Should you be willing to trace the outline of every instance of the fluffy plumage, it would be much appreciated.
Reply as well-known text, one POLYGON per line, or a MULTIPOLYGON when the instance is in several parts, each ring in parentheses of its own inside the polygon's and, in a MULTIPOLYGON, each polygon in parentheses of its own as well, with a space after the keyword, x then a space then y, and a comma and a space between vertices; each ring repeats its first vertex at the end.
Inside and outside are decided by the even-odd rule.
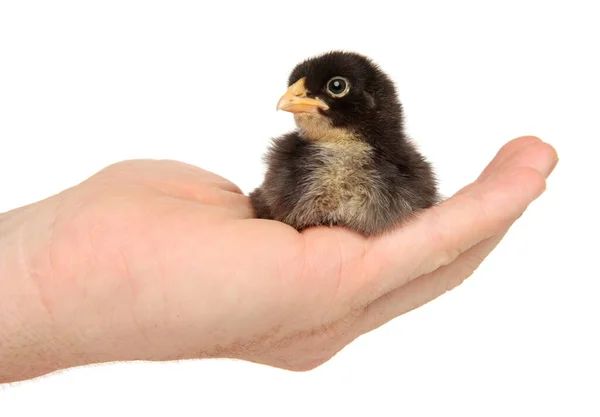
POLYGON ((434 173, 430 165, 404 133, 402 108, 393 83, 385 73, 369 59, 359 54, 335 51, 306 60, 296 66, 289 76, 287 99, 282 108, 294 113, 297 129, 274 139, 265 156, 267 172, 262 185, 249 194, 257 217, 281 221, 299 230, 318 225, 344 226, 366 236, 378 234, 402 223, 419 211, 435 204, 439 199, 434 173))

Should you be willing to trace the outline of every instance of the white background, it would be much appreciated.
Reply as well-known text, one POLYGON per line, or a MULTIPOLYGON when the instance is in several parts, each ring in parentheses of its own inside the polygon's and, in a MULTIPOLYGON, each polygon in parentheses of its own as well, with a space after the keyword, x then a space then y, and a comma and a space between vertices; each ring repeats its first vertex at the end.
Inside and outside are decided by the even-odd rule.
POLYGON ((263 172, 261 157, 269 139, 293 127, 291 115, 274 111, 290 70, 301 59, 331 49, 349 49, 372 56, 396 81, 405 108, 408 131, 437 168, 445 195, 473 180, 504 142, 521 135, 534 134, 555 145, 561 159, 544 195, 537 200, 473 277, 451 293, 357 340, 329 363, 309 373, 294 373, 229 360, 105 365, 75 369, 31 381, 0 387, 0 416, 186 416, 190 415, 335 416, 472 416, 600 416, 600 319, 598 255, 598 144, 600 140, 600 30, 592 2, 456 2, 276 2, 222 2, 203 5, 198 1, 4 1, 0 3, 0 212, 39 200, 81 181, 110 163, 129 158, 172 158, 198 165, 231 179, 248 192, 260 183, 263 172))

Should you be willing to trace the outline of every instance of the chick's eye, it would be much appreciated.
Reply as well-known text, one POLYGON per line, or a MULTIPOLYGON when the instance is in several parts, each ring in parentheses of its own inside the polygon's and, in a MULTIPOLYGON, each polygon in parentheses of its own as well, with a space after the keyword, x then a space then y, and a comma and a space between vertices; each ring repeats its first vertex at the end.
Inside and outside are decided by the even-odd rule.
POLYGON ((345 78, 341 77, 335 77, 328 81, 327 86, 327 92, 334 97, 341 97, 347 94, 349 90, 349 83, 345 78))

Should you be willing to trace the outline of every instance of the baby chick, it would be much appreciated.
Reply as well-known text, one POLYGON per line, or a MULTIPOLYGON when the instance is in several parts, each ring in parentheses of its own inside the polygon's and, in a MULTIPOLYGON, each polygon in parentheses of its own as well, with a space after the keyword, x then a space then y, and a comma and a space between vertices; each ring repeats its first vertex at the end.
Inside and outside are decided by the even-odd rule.
POLYGON ((342 226, 366 236, 380 234, 402 223, 419 211, 437 203, 439 198, 435 176, 430 165, 410 141, 404 132, 402 106, 398 99, 393 82, 376 64, 366 57, 355 53, 334 51, 303 61, 293 69, 288 80, 288 89, 278 102, 277 109, 292 112, 298 129, 274 139, 265 157, 267 171, 262 185, 249 194, 257 217, 285 222, 300 231, 311 226, 342 226))

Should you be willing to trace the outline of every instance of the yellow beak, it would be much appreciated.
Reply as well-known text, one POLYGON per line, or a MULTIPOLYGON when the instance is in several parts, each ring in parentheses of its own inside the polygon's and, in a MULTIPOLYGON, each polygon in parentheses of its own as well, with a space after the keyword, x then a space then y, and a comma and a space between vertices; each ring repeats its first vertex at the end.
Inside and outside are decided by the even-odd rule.
POLYGON ((328 110, 329 108, 327 104, 320 100, 307 97, 307 91, 305 85, 305 78, 302 78, 289 87, 285 94, 281 97, 277 105, 277 110, 282 110, 294 113, 317 113, 319 109, 328 110))

